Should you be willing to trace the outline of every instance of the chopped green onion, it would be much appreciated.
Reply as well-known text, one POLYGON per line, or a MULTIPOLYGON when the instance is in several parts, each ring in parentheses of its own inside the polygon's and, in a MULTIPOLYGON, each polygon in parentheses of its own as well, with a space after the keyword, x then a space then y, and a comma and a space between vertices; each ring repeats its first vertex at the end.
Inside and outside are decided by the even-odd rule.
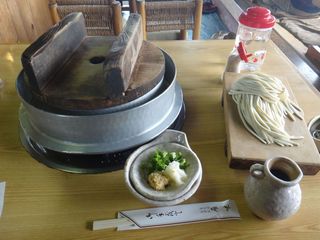
POLYGON ((152 156, 151 161, 151 166, 149 170, 149 172, 160 171, 164 171, 166 167, 170 164, 170 162, 176 161, 180 163, 179 164, 180 169, 186 169, 189 165, 189 164, 185 158, 183 156, 181 152, 173 152, 167 153, 169 152, 165 151, 156 150, 155 154, 152 156))

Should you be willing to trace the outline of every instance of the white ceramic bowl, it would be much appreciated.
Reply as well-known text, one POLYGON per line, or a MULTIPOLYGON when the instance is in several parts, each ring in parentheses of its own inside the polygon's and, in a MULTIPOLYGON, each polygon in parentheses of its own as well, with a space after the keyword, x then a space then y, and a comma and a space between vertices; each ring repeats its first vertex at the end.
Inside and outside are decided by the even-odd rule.
POLYGON ((195 193, 199 186, 202 178, 202 170, 201 163, 197 156, 189 147, 185 134, 181 132, 172 130, 166 130, 160 137, 148 144, 144 145, 131 154, 127 160, 124 171, 126 185, 134 196, 146 203, 157 206, 166 206, 178 204, 188 199, 195 193), (181 152, 190 165, 186 169, 187 179, 184 184, 178 187, 170 186, 162 191, 157 191, 150 187, 147 181, 147 176, 143 168, 144 164, 148 161, 150 161, 150 157, 154 154, 156 150, 172 152, 181 152))

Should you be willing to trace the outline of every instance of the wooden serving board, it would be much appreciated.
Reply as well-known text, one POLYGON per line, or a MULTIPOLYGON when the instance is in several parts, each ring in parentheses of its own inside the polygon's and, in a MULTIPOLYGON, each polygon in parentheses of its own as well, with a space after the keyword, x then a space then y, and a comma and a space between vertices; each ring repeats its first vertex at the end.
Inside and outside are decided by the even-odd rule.
MULTIPOLYGON (((291 135, 300 136, 304 136, 304 139, 298 140, 299 146, 293 147, 281 147, 275 144, 265 145, 252 135, 247 130, 243 125, 238 113, 237 107, 232 98, 228 93, 232 84, 243 75, 235 73, 226 73, 224 77, 223 98, 224 115, 225 119, 227 138, 227 155, 230 168, 248 169, 253 163, 264 163, 264 161, 270 158, 278 156, 285 156, 290 158, 296 162, 301 168, 304 174, 311 175, 315 175, 320 169, 320 156, 314 143, 308 131, 306 123, 298 118, 294 121, 287 119, 286 122, 286 131, 291 135)), ((289 91, 290 97, 292 99, 296 102, 293 93, 284 77, 276 76, 280 78, 289 91)))

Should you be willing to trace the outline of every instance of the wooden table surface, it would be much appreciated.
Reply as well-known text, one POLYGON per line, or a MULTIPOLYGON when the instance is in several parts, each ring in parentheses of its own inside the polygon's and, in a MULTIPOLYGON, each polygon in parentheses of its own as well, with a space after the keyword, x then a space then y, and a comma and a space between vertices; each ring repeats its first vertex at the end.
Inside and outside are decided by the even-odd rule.
MULTIPOLYGON (((286 220, 273 222, 264 221, 252 215, 245 202, 243 192, 243 183, 248 174, 247 170, 230 169, 224 153, 225 131, 223 110, 220 104, 222 89, 221 75, 224 69, 227 57, 233 45, 233 40, 213 41, 171 41, 157 42, 156 44, 168 52, 174 59, 178 70, 177 79, 182 86, 187 110, 186 118, 183 130, 186 132, 192 148, 198 154, 203 166, 203 179, 199 189, 186 203, 195 203, 231 199, 235 200, 241 216, 241 220, 210 222, 160 228, 118 232, 114 229, 92 231, 87 227, 93 220, 114 218, 119 210, 139 209, 149 207, 135 198, 127 189, 124 183, 122 170, 109 173, 90 175, 71 174, 49 168, 30 157, 19 142, 18 129, 18 110, 20 102, 15 89, 15 80, 21 68, 20 55, 27 45, 0 45, 0 78, 4 80, 4 86, 0 91, 0 181, 6 181, 5 201, 2 217, 0 217, 0 239, 30 239, 34 240, 53 239, 199 239, 320 239, 320 175, 304 177, 301 183, 303 196, 301 208, 297 214, 286 220)), ((300 105, 304 109, 306 122, 316 115, 320 114, 320 98, 317 92, 298 76, 294 67, 278 49, 271 47, 268 52, 267 60, 262 70, 269 73, 285 73, 294 76, 290 84, 300 105)))

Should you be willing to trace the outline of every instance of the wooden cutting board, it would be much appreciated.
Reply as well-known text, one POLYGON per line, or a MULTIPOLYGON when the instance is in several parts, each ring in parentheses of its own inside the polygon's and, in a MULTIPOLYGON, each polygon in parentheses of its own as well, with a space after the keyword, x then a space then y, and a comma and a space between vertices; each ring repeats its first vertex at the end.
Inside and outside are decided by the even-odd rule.
MULTIPOLYGON (((302 120, 296 118, 296 121, 286 120, 286 131, 291 135, 300 136, 304 136, 304 139, 298 140, 299 146, 293 147, 281 147, 275 144, 266 145, 261 142, 246 130, 238 114, 237 107, 232 98, 228 93, 232 84, 243 75, 235 73, 226 73, 224 78, 223 97, 223 103, 227 137, 227 143, 226 150, 230 168, 248 169, 253 163, 264 163, 264 161, 270 158, 278 156, 285 156, 290 158, 296 162, 301 168, 304 174, 311 175, 315 175, 320 169, 320 155, 308 131, 306 123, 302 120)), ((290 94, 290 98, 296 101, 287 81, 284 77, 278 76, 287 88, 290 94)))

